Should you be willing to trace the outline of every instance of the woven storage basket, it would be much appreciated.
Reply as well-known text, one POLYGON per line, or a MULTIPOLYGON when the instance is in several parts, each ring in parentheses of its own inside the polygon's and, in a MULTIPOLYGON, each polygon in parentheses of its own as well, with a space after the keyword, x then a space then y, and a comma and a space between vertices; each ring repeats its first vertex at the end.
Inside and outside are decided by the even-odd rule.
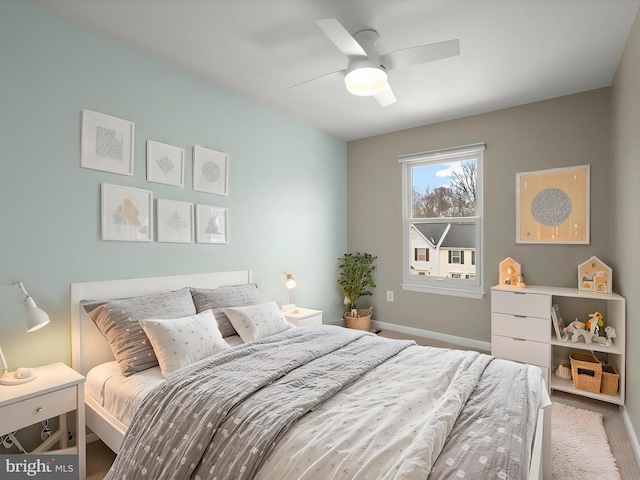
POLYGON ((569 355, 571 364, 573 381, 574 387, 578 389, 596 393, 600 393, 602 377, 602 365, 598 359, 592 354, 577 352, 573 352, 569 355))
POLYGON ((372 307, 366 309, 362 309, 358 310, 358 317, 353 317, 346 314, 344 315, 345 323, 346 327, 354 329, 369 331, 371 330, 371 321, 372 307))
POLYGON ((611 395, 616 395, 618 390, 619 380, 620 375, 614 367, 610 365, 602 365, 602 377, 600 393, 611 395))

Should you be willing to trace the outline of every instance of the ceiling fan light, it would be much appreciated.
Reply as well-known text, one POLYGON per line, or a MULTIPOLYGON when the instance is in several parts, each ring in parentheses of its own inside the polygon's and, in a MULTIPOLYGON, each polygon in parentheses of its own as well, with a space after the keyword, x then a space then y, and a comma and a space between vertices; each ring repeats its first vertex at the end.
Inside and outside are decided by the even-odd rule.
POLYGON ((352 69, 345 77, 345 84, 348 91, 352 94, 360 96, 369 96, 374 95, 382 90, 386 86, 388 77, 386 72, 380 68, 368 67, 352 69))

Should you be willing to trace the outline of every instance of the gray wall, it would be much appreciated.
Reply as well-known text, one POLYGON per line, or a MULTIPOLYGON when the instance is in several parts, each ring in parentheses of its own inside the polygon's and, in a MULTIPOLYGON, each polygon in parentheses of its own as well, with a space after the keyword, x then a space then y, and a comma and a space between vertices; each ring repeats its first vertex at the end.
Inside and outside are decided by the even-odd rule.
POLYGON ((399 155, 482 142, 487 142, 484 157, 484 278, 486 289, 498 282, 498 263, 509 255, 521 263, 525 282, 532 285, 576 286, 577 264, 595 254, 607 264, 611 261, 609 247, 608 167, 609 147, 609 88, 592 91, 442 123, 395 132, 348 143, 348 247, 350 251, 365 251, 378 256, 375 278, 377 285, 374 296, 369 298, 374 307, 374 318, 381 321, 488 342, 490 338, 490 294, 480 300, 404 291, 399 286, 402 280, 402 251, 401 166, 398 162, 399 155), (589 245, 515 245, 515 173, 584 164, 591 164, 591 241, 589 245), (395 302, 386 302, 386 290, 395 290, 395 302))
POLYGON ((640 316, 640 279, 638 275, 640 271, 640 259, 637 254, 640 236, 640 215, 638 211, 640 202, 640 15, 638 13, 611 88, 612 124, 610 178, 610 226, 611 238, 609 246, 612 258, 614 289, 626 297, 627 319, 627 394, 626 407, 636 432, 640 432, 640 353, 636 348, 640 341, 640 328, 637 321, 640 316))
POLYGON ((25 365, 35 366, 56 361, 70 362, 69 285, 74 282, 244 269, 251 269, 263 300, 287 301, 284 270, 291 270, 299 283, 290 298, 300 305, 324 310, 326 319, 341 318, 341 295, 336 283, 337 259, 346 249, 346 143, 247 99, 218 88, 59 17, 33 2, 0 2, 0 222, 0 286, 21 279, 38 304, 51 315, 52 325, 27 336, 18 319, 23 314, 17 288, 0 291, 0 344, 12 369, 25 365), (154 197, 223 206, 229 209, 229 245, 143 243, 102 241, 100 230, 100 182, 154 190, 154 197), (135 122, 135 173, 130 177, 80 168, 79 150, 80 112, 83 107, 135 122), (196 143, 230 154, 229 197, 193 192, 191 185, 191 148, 196 143), (150 183, 145 180, 145 142, 147 138, 186 148, 186 180, 183 188, 150 183))

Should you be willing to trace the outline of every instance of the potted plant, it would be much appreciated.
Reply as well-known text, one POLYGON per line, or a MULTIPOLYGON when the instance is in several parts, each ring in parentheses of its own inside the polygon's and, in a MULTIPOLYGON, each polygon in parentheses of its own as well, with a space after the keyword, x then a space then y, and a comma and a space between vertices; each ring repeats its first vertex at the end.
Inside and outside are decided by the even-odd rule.
POLYGON ((363 296, 369 296, 373 293, 367 289, 377 287, 373 280, 373 272, 376 267, 374 263, 377 257, 367 253, 345 253, 339 260, 340 276, 337 283, 342 287, 344 297, 345 311, 344 316, 347 328, 353 328, 370 331, 371 329, 371 316, 372 308, 359 310, 357 308, 358 299, 363 296))

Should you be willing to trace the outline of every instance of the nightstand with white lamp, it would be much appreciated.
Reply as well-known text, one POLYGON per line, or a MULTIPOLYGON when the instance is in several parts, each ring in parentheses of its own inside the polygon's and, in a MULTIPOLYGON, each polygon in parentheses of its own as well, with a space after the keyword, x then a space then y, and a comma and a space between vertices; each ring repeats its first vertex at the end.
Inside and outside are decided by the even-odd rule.
MULTIPOLYGON (((300 327, 305 326, 315 326, 322 325, 322 311, 298 307, 294 304, 289 302, 282 306, 282 311, 286 319, 292 324, 300 327)), ((297 283, 290 272, 285 272, 286 280, 285 282, 287 289, 291 290, 296 287, 297 283)))
MULTIPOLYGON (((4 355, 0 348, 0 358, 2 362, 3 372, 0 382, 0 435, 8 435, 21 452, 35 454, 46 452, 65 454, 78 453, 78 476, 81 480, 85 478, 86 466, 85 446, 86 442, 84 400, 84 377, 63 363, 57 363, 35 368, 19 368, 14 372, 9 372, 4 355), (27 452, 12 432, 56 416, 60 417, 58 431, 53 433, 41 444, 31 452, 27 452), (77 434, 76 447, 68 449, 68 443, 66 413, 76 410, 76 430, 77 434), (58 443, 60 448, 54 452, 50 449, 58 443)), ((46 312, 38 308, 33 300, 28 294, 20 281, 0 289, 16 286, 23 292, 26 311, 25 324, 26 332, 32 332, 48 324, 50 320, 46 312)))

